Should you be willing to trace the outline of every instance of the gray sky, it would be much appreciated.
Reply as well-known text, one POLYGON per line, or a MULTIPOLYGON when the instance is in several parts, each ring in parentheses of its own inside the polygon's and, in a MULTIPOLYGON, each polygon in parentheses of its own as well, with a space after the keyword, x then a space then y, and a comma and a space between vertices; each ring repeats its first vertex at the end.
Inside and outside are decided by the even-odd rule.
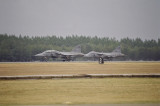
POLYGON ((135 38, 138 37, 145 39, 156 39, 160 38, 160 0, 0 0, 0 33, 2 34, 6 33, 9 34, 35 36, 57 35, 58 36, 66 36, 74 34, 75 35, 95 36, 96 35, 100 37, 114 37, 118 39, 125 37, 135 38))

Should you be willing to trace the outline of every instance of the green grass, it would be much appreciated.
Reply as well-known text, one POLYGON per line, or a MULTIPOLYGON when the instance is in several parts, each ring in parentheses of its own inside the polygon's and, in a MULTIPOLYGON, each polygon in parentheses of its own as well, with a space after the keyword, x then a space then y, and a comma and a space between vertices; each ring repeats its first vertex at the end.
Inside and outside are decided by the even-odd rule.
POLYGON ((131 104, 156 103, 160 103, 160 79, 158 78, 105 78, 103 79, 68 79, 46 80, 11 80, 5 81, 1 80, 0 83, 0 104, 3 105, 36 105, 63 104, 114 104, 118 103, 119 104, 131 104))

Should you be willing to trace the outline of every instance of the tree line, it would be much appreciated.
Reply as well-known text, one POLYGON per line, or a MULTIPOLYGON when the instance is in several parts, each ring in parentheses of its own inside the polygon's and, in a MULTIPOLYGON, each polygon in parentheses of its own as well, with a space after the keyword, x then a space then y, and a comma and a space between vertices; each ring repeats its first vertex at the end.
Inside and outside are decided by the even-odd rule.
POLYGON ((26 36, 19 36, 3 34, 0 34, 0 61, 12 61, 10 62, 19 61, 34 61, 38 60, 33 56, 36 54, 42 52, 46 50, 52 50, 52 49, 60 51, 71 51, 73 47, 79 44, 81 44, 82 49, 82 53, 87 53, 91 51, 104 52, 110 52, 120 45, 122 53, 128 55, 124 58, 127 60, 147 60, 152 61, 152 60, 156 61, 160 60, 160 39, 156 40, 143 40, 139 38, 134 39, 128 38, 123 38, 120 40, 114 39, 116 38, 102 37, 96 37, 98 36, 93 37, 85 36, 79 36, 75 35, 63 37, 61 36, 50 36, 40 37, 36 36, 32 37, 26 36))

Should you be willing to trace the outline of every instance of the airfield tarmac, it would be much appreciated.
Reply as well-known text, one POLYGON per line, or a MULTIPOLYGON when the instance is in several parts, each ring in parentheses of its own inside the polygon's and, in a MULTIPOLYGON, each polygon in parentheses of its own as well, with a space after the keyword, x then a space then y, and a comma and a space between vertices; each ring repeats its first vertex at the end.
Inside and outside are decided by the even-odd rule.
MULTIPOLYGON (((81 79, 59 79, 51 80, 53 79, 41 80, 0 80, 0 105, 39 105, 62 104, 67 105, 80 104, 139 104, 160 104, 160 82, 159 78, 108 78, 98 79, 100 78, 90 79, 83 78, 81 79)), ((50 75, 81 74, 160 74, 160 62, 105 62, 105 64, 99 64, 96 62, 33 62, 23 63, 0 63, 0 76, 6 76, 29 75, 50 75)))

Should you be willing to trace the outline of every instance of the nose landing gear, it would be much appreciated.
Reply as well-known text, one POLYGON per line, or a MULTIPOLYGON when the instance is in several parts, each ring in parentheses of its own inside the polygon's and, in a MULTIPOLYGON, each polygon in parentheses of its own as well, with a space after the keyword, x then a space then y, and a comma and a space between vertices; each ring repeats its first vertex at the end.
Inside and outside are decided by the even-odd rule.
POLYGON ((104 64, 104 60, 101 56, 99 59, 99 64, 104 64))

